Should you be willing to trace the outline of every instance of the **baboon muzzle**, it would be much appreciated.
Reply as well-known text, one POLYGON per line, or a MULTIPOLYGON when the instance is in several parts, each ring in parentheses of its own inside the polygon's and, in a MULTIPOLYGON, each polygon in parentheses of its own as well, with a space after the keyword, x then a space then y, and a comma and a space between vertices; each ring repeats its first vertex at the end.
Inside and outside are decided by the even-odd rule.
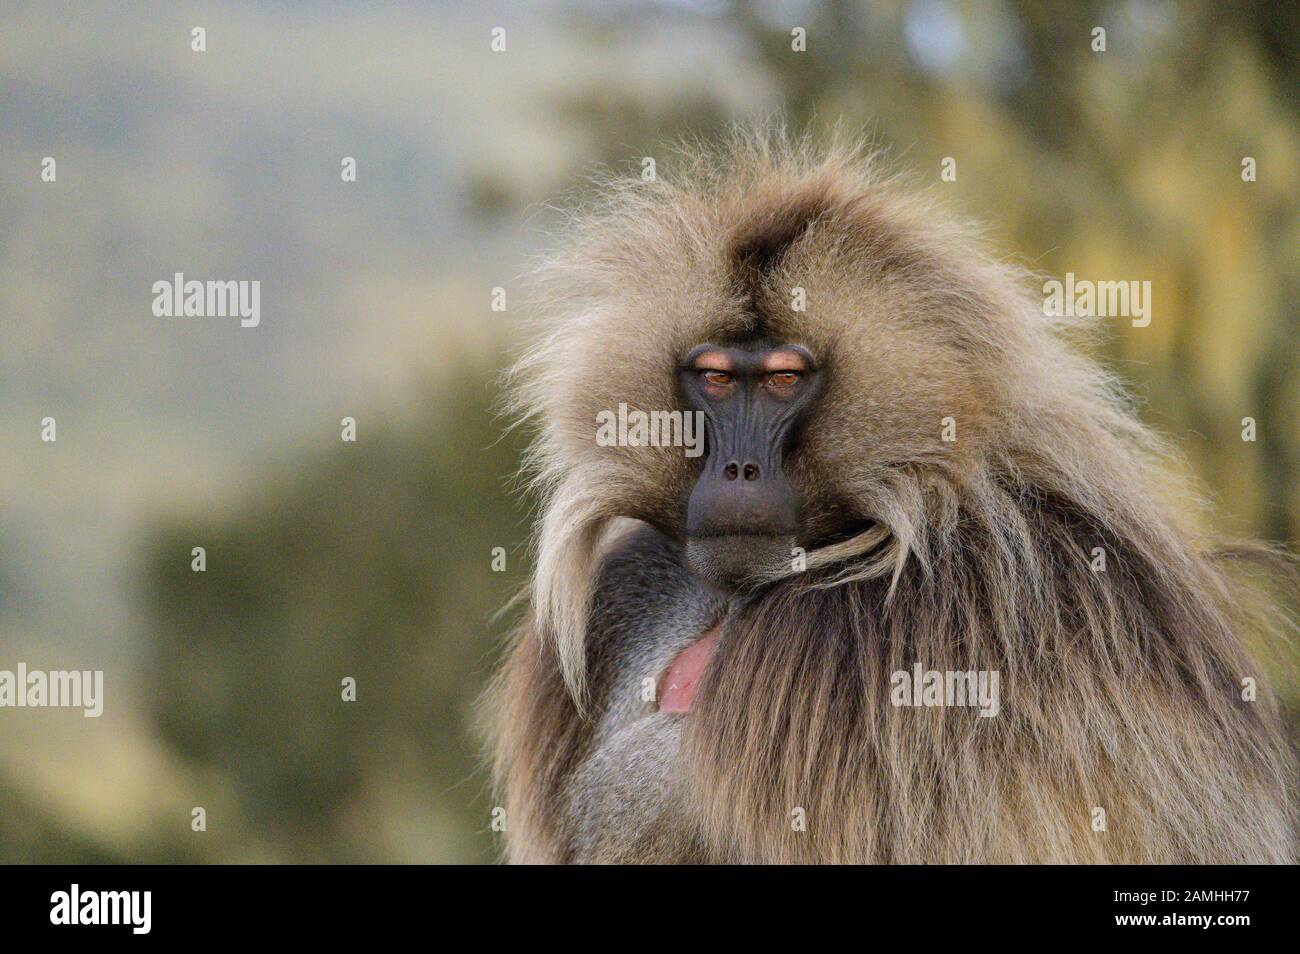
POLYGON ((703 469, 691 493, 687 508, 687 561, 694 573, 725 588, 739 588, 768 576, 789 559, 800 524, 797 498, 785 475, 782 463, 782 442, 766 427, 754 427, 755 416, 740 412, 730 423, 737 426, 705 426, 709 449, 703 469))
POLYGON ((723 437, 708 453, 704 467, 689 498, 687 512, 687 534, 692 539, 728 536, 793 536, 798 530, 798 510, 796 498, 783 470, 779 447, 764 446, 762 441, 727 439, 723 437))

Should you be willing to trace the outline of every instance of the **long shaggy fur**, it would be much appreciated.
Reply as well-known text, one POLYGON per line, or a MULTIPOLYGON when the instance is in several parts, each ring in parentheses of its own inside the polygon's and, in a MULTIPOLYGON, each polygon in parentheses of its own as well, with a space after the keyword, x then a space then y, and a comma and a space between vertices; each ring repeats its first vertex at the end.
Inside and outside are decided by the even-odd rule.
POLYGON ((516 370, 517 411, 538 428, 530 463, 543 504, 530 618, 501 680, 497 762, 512 818, 512 853, 518 860, 558 860, 566 780, 591 750, 600 707, 588 679, 601 658, 585 641, 601 539, 612 519, 632 516, 673 535, 694 473, 679 449, 597 447, 593 423, 598 410, 676 408, 675 363, 692 345, 752 332, 803 345, 827 362, 828 390, 788 468, 809 522, 809 567, 734 605, 683 736, 684 814, 675 833, 661 832, 636 858, 658 860, 674 838, 693 842, 701 860, 952 862, 1230 862, 1294 860, 1295 833, 1288 789, 1293 771, 1271 698, 1243 702, 1241 680, 1261 677, 1241 641, 1286 638, 1293 626, 1261 588, 1232 570, 1196 528, 1196 501, 1173 476, 1161 444, 1135 416, 1110 377, 1077 349, 1084 330, 1073 318, 1046 318, 1023 273, 988 256, 973 230, 877 172, 877 163, 854 147, 812 148, 761 135, 739 139, 724 151, 684 150, 667 180, 608 184, 601 204, 575 214, 565 248, 541 269, 541 330, 516 370), (919 662, 929 670, 1000 670, 1003 712, 987 720, 973 710, 892 708, 888 677, 919 662), (807 311, 792 310, 790 289, 806 288, 807 311), (806 810, 807 832, 791 830, 792 809, 806 810), (1107 832, 1092 830, 1092 810, 1106 809, 1107 832), (945 417, 955 420, 957 442, 940 438, 945 417), (1095 546, 1107 553, 1104 572, 1090 567, 1095 546))

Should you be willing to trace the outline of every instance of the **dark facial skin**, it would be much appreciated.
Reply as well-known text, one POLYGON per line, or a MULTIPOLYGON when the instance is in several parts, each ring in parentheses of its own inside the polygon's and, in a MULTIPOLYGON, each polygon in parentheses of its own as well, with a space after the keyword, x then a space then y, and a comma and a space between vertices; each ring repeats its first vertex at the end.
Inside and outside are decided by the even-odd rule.
POLYGON ((800 532, 800 504, 786 477, 783 464, 804 420, 820 394, 824 376, 809 352, 799 346, 762 343, 749 347, 703 344, 691 350, 679 367, 679 384, 689 408, 704 412, 707 455, 688 502, 686 524, 688 562, 695 573, 725 588, 738 588, 760 573, 790 560, 800 532))

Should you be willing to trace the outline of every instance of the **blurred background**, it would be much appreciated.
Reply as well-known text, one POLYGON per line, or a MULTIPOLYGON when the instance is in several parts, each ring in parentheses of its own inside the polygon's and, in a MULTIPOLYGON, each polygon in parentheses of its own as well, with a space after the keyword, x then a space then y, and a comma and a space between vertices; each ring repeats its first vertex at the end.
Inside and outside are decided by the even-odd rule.
MULTIPOLYGON (((510 490, 521 446, 492 415, 498 374, 518 336, 520 275, 569 196, 600 163, 633 172, 681 133, 715 138, 730 122, 783 114, 793 128, 861 128, 956 211, 985 220, 999 249, 1045 274, 1152 281, 1154 318, 1146 329, 1110 318, 1100 355, 1133 389, 1144 417, 1170 436, 1217 505, 1219 530, 1296 544, 1300 465, 1298 5, 1285 3, 889 0, 878 2, 317 3, 10 3, 0 33, 0 669, 104 669, 105 715, 88 720, 77 710, 0 709, 0 861, 494 861, 496 854, 473 708, 511 620, 493 616, 526 577, 529 503, 510 490), (153 318, 151 284, 180 270, 189 278, 261 280, 261 321, 153 318), (939 182, 940 160, 957 158, 957 181, 939 182), (57 443, 39 440, 44 416, 57 418, 57 443), (342 677, 357 679, 357 702, 340 702, 342 677), (1244 416, 1260 422, 1256 443, 1239 438, 1244 416), (342 417, 357 419, 357 442, 340 441, 342 417), (207 572, 191 572, 192 547, 206 547, 207 572), (206 808, 207 832, 191 832, 192 807, 206 808), (57 159, 57 182, 40 181, 43 157, 57 159), (207 52, 190 51, 193 27, 206 29, 207 52), (341 181, 344 156, 356 157, 357 182, 341 181), (495 286, 506 288, 508 311, 491 310, 495 286), (1255 158, 1257 181, 1242 182, 1242 158, 1255 158), (505 27, 506 51, 491 51, 492 28, 505 27), (791 51, 793 28, 806 30, 807 52, 791 51), (492 548, 506 549, 506 571, 492 572, 492 548), (1093 52, 1093 28, 1106 29, 1106 52, 1093 52)), ((1295 724, 1296 687, 1281 686, 1295 724)))

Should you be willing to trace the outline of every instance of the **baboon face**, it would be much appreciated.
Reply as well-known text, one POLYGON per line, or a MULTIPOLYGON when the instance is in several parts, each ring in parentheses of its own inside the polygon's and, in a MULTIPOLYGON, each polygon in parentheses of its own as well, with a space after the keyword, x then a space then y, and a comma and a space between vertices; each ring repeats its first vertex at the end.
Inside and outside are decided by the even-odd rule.
MULTIPOLYGON (((697 575, 726 589, 747 588, 787 572, 799 547, 809 551, 888 522, 897 509, 897 486, 960 480, 978 467, 990 408, 1007 402, 1012 377, 996 370, 1015 345, 1015 326, 985 319, 974 325, 968 318, 973 302, 985 308, 978 280, 960 273, 961 261, 915 249, 906 263, 889 254, 890 243, 903 240, 884 231, 869 209, 827 211, 816 205, 795 211, 791 232, 755 251, 755 234, 741 224, 714 239, 712 279, 729 291, 727 304, 709 316, 696 312, 698 324, 671 342, 678 406, 703 413, 706 451, 701 460, 678 462, 687 473, 672 484, 678 499, 666 529, 685 541, 688 564, 697 575)), ((690 313, 685 301, 672 310, 690 313)))
POLYGON ((1018 403, 1014 354, 1025 345, 1020 303, 1003 277, 947 233, 936 235, 886 191, 811 173, 804 181, 741 182, 704 204, 673 199, 603 223, 550 273, 554 300, 568 317, 556 326, 527 368, 531 404, 546 421, 545 462, 571 493, 546 542, 578 541, 582 524, 621 515, 641 519, 686 546, 692 571, 725 589, 745 588, 790 571, 799 547, 807 553, 878 527, 896 532, 918 489, 977 473, 989 422, 1018 403), (705 456, 687 456, 680 446, 596 445, 592 425, 621 408, 649 413, 673 410, 704 415, 705 456))
POLYGON ((771 571, 788 560, 801 532, 801 503, 785 472, 785 457, 799 437, 800 428, 820 394, 823 377, 811 354, 801 346, 748 342, 735 346, 701 344, 688 354, 677 372, 684 403, 704 417, 707 453, 686 505, 687 560, 696 574, 725 586, 741 585, 757 571, 771 571))

